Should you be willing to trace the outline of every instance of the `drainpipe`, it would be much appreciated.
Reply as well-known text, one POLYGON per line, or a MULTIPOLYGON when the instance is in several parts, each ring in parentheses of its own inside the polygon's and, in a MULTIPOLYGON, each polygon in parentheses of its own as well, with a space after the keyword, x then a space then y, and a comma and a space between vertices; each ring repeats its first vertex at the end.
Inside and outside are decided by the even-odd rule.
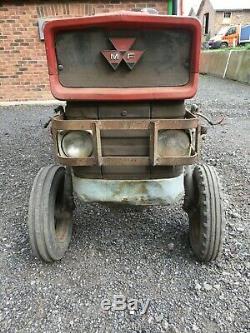
POLYGON ((168 15, 173 15, 173 5, 172 1, 174 0, 167 0, 167 9, 168 15))

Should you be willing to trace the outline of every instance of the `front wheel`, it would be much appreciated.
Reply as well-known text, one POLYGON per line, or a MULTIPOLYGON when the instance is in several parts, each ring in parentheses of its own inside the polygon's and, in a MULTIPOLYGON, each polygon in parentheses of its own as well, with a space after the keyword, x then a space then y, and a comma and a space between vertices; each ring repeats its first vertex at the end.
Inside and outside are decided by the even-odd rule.
POLYGON ((187 190, 188 196, 185 208, 189 217, 189 223, 190 227, 189 234, 191 248, 200 261, 208 262, 216 259, 221 255, 224 238, 224 234, 225 224, 223 206, 221 195, 221 191, 218 176, 214 167, 205 165, 204 165, 194 167, 192 174, 192 190, 187 190), (192 193, 192 198, 190 197, 190 193, 192 193))
POLYGON ((220 48, 224 49, 227 48, 228 48, 228 44, 226 42, 222 42, 220 46, 220 48))
POLYGON ((28 221, 29 233, 30 241, 34 255, 39 258, 47 262, 51 262, 62 258, 70 243, 72 231, 72 216, 73 206, 72 195, 67 195, 71 192, 66 187, 71 187, 71 180, 70 173, 65 173, 65 167, 50 165, 41 169, 35 178, 30 196, 29 206, 28 221))

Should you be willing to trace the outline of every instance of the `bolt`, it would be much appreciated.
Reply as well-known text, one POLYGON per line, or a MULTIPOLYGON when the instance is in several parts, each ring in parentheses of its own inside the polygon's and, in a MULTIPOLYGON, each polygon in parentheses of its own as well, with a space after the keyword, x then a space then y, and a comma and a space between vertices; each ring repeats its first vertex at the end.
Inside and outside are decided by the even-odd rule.
POLYGON ((121 112, 121 116, 126 117, 127 116, 127 112, 128 111, 124 110, 121 112))
POLYGON ((196 113, 200 110, 199 109, 198 105, 194 104, 192 104, 191 107, 191 111, 192 113, 196 113))

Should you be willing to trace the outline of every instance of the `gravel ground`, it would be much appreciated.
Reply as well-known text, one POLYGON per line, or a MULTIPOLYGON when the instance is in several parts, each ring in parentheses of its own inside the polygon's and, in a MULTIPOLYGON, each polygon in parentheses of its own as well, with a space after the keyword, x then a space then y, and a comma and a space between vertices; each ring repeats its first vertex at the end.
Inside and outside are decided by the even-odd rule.
POLYGON ((188 226, 187 217, 179 205, 172 208, 119 208, 114 209, 99 205, 78 205, 75 215, 75 222, 72 243, 64 259, 54 264, 45 264, 32 257, 26 224, 28 199, 33 180, 40 167, 53 162, 53 148, 47 131, 41 127, 52 113, 52 107, 23 106, 0 108, 1 157, 0 166, 0 332, 145 332, 249 332, 249 228, 249 168, 250 126, 249 118, 250 87, 239 83, 203 76, 200 83, 200 89, 194 101, 201 106, 204 113, 217 119, 223 113, 226 117, 223 125, 209 129, 202 159, 216 167, 222 179, 225 195, 227 226, 224 252, 220 261, 206 265, 196 262, 188 245, 188 226), (100 304, 103 299, 111 299, 117 294, 145 301, 150 300, 148 312, 144 315, 122 311, 101 311, 100 304))

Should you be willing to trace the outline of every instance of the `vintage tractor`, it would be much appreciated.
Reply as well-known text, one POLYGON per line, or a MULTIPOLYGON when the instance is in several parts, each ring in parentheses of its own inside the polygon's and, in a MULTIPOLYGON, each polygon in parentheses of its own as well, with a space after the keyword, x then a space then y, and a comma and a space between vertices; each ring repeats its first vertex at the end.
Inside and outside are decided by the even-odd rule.
POLYGON ((74 207, 73 192, 84 202, 113 203, 135 205, 170 205, 184 198, 184 209, 188 213, 190 225, 190 241, 192 249, 199 260, 208 262, 217 258, 221 254, 224 231, 224 221, 220 188, 217 174, 213 167, 205 165, 194 165, 198 161, 200 150, 201 124, 196 114, 187 110, 184 105, 184 100, 193 97, 196 93, 198 82, 201 30, 199 21, 193 18, 153 15, 145 13, 122 12, 113 14, 78 18, 54 20, 45 25, 45 41, 51 90, 55 98, 66 101, 66 106, 57 109, 57 114, 52 118, 51 129, 58 161, 62 166, 50 165, 41 169, 35 178, 30 198, 28 223, 31 243, 34 255, 48 262, 62 259, 70 243, 72 228, 72 214, 74 207))

